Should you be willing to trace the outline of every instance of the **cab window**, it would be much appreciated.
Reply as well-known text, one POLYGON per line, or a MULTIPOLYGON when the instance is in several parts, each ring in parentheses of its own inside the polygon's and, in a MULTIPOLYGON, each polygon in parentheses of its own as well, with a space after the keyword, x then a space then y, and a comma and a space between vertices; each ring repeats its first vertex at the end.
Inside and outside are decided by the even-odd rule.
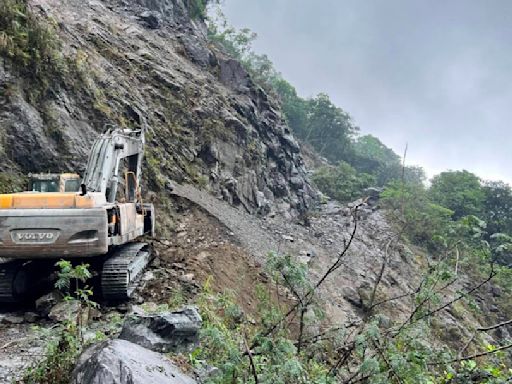
POLYGON ((51 180, 36 180, 32 182, 32 191, 37 192, 58 192, 59 190, 59 186, 57 181, 51 180))
POLYGON ((66 180, 65 183, 65 192, 78 192, 80 188, 80 180, 76 179, 72 179, 74 180, 66 180))

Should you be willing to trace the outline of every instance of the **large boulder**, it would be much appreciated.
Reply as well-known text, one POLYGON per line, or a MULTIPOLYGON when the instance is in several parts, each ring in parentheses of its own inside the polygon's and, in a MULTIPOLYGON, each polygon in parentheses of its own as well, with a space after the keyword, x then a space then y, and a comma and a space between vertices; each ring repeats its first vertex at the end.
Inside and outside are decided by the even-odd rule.
POLYGON ((161 352, 186 352, 191 350, 197 346, 199 341, 199 331, 201 327, 202 320, 196 309, 192 307, 188 307, 180 311, 155 314, 132 314, 126 318, 122 331, 119 337, 137 344, 154 351, 161 352))
POLYGON ((72 384, 162 384, 196 384, 195 380, 181 373, 178 368, 163 356, 125 340, 109 340, 91 347, 82 353, 72 374, 72 384))

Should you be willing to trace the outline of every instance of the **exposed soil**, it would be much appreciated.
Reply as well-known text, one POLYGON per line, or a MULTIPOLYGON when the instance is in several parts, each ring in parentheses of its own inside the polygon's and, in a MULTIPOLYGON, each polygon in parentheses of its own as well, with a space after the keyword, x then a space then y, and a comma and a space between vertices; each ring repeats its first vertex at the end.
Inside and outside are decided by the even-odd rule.
POLYGON ((154 278, 148 281, 142 290, 141 294, 145 301, 163 304, 171 302, 178 292, 185 295, 190 301, 202 288, 207 281, 214 291, 232 293, 238 303, 246 313, 253 315, 256 308, 256 303, 254 289, 258 284, 268 284, 268 279, 259 262, 245 249, 241 246, 240 242, 232 231, 203 209, 179 198, 175 233, 172 239, 156 241, 155 245, 158 255, 151 266, 149 272, 154 278))

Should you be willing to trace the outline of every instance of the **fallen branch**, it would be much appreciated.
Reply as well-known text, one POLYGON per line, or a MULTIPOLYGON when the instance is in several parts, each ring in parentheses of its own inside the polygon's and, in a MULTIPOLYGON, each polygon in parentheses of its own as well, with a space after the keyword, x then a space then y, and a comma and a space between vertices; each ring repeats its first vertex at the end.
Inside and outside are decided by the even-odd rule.
POLYGON ((391 244, 392 240, 389 240, 385 248, 385 253, 379 273, 375 284, 374 285, 367 308, 367 314, 369 315, 374 307, 373 305, 375 300, 377 290, 380 283, 383 277, 386 265, 388 262, 389 254, 388 256, 388 251, 391 244))

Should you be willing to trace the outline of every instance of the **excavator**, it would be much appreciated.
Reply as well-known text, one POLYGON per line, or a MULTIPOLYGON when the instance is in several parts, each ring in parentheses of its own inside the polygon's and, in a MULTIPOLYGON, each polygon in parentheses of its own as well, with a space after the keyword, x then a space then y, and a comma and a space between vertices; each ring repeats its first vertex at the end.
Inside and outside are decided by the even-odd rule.
POLYGON ((63 258, 78 263, 86 262, 94 268, 99 281, 101 294, 106 301, 121 301, 129 299, 137 286, 144 269, 150 261, 151 253, 149 245, 138 240, 145 235, 155 236, 155 214, 153 205, 143 202, 140 188, 142 165, 145 142, 144 129, 132 130, 111 127, 93 143, 82 181, 70 186, 71 191, 66 191, 65 182, 77 178, 70 175, 56 178, 40 176, 32 179, 36 181, 27 192, 0 195, 0 260, 5 259, 0 265, 0 303, 14 303, 26 300, 34 295, 37 287, 47 280, 54 269, 55 262, 63 258))

